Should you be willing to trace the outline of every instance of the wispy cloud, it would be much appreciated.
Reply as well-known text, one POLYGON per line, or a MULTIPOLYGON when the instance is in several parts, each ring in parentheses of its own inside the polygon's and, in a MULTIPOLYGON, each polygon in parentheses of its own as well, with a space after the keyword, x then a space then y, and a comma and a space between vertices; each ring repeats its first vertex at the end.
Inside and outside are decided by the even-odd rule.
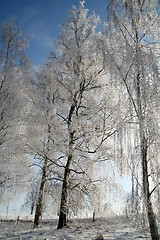
POLYGON ((48 21, 48 17, 45 9, 43 9, 43 6, 39 4, 34 5, 36 6, 29 6, 25 9, 24 10, 23 23, 25 30, 26 33, 33 36, 33 40, 32 41, 42 48, 52 48, 53 46, 53 42, 57 35, 54 29, 56 29, 56 22, 52 21, 54 22, 51 24, 46 21, 48 21), (52 26, 53 23, 53 28, 52 26))

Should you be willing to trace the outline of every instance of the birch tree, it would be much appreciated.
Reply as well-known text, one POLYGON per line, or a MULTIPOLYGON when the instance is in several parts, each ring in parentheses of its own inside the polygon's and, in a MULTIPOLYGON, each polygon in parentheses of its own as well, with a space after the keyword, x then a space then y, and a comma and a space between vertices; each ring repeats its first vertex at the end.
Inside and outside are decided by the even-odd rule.
POLYGON ((55 112, 56 94, 55 86, 48 75, 45 67, 41 69, 42 70, 38 69, 36 75, 28 84, 27 88, 29 93, 29 103, 28 110, 26 113, 26 144, 28 148, 27 151, 30 155, 33 160, 31 166, 35 173, 35 177, 31 180, 37 183, 38 181, 36 192, 34 195, 32 209, 32 214, 35 207, 34 227, 40 226, 40 220, 42 217, 44 202, 44 198, 47 182, 49 186, 51 181, 62 181, 61 168, 63 168, 59 162, 58 147, 57 141, 59 133, 60 126, 57 120, 55 112))
POLYGON ((132 163, 133 168, 137 164, 138 168, 134 170, 139 171, 138 175, 142 177, 142 185, 143 193, 150 229, 152 240, 158 240, 159 238, 155 215, 153 209, 152 199, 154 192, 159 187, 159 179, 158 182, 152 180, 158 176, 159 162, 159 113, 159 71, 158 67, 159 57, 159 35, 160 31, 159 24, 159 6, 157 1, 140 1, 136 0, 128 1, 110 1, 110 5, 108 6, 109 16, 109 24, 107 27, 106 35, 108 39, 106 46, 105 44, 105 40, 101 40, 105 46, 104 57, 106 59, 105 54, 109 55, 114 73, 112 71, 112 80, 116 85, 116 81, 120 85, 122 90, 126 91, 126 103, 124 107, 129 109, 130 113, 130 129, 129 133, 134 137, 127 138, 128 144, 129 146, 129 140, 132 144, 132 153, 136 152, 136 160, 139 164, 134 161, 132 163), (141 168, 141 175, 140 173, 139 168, 141 168))
POLYGON ((25 80, 29 72, 28 70, 29 68, 28 61, 25 55, 24 51, 26 46, 28 45, 29 37, 22 34, 22 32, 18 26, 17 27, 15 23, 12 19, 3 23, 1 27, 1 36, 0 59, 0 142, 1 158, 0 162, 1 166, 1 174, 0 186, 2 187, 9 183, 13 183, 16 178, 16 173, 18 177, 18 162, 21 166, 20 159, 18 161, 18 154, 20 153, 23 131, 23 125, 21 120, 22 112, 26 99, 24 91, 24 87, 23 83, 25 80))
POLYGON ((58 228, 64 227, 67 223, 68 199, 68 191, 72 173, 77 174, 85 174, 83 166, 85 166, 84 162, 88 163, 94 158, 96 158, 96 153, 104 141, 115 133, 115 128, 111 126, 114 122, 111 116, 111 110, 107 112, 103 113, 102 95, 106 85, 106 79, 103 70, 103 61, 101 51, 98 51, 97 44, 97 40, 100 36, 94 32, 99 21, 95 14, 88 17, 87 14, 88 10, 84 9, 84 2, 81 1, 78 8, 74 7, 69 13, 69 18, 62 26, 61 32, 56 42, 58 57, 53 52, 50 54, 50 58, 46 66, 48 74, 49 74, 57 90, 58 97, 58 101, 56 105, 56 114, 59 119, 62 135, 59 135, 59 142, 61 145, 61 151, 60 156, 63 155, 64 157, 62 161, 64 166, 64 171, 59 219, 58 228), (110 117, 110 126, 105 125, 107 121, 109 122, 110 117))

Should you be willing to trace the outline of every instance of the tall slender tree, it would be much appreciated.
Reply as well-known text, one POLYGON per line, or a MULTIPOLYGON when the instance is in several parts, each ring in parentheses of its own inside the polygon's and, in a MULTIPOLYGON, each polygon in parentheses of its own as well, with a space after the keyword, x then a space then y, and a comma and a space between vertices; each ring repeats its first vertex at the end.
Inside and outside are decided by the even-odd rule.
POLYGON ((16 175, 21 175, 21 173, 18 174, 18 163, 20 163, 19 168, 21 164, 20 158, 18 158, 18 155, 22 146, 20 147, 22 141, 23 129, 22 119, 21 118, 24 107, 27 100, 25 96, 23 84, 29 72, 28 70, 29 68, 28 61, 25 55, 24 49, 28 45, 29 37, 23 35, 21 29, 16 25, 14 20, 12 19, 3 23, 1 27, 1 36, 0 59, 0 141, 1 161, 0 159, 1 168, 0 187, 4 186, 9 183, 13 183, 16 175))
POLYGON ((69 13, 69 18, 62 26, 62 30, 56 42, 58 54, 57 58, 53 52, 50 55, 50 59, 47 64, 47 72, 54 83, 54 86, 57 88, 58 100, 56 107, 56 112, 61 128, 62 136, 59 135, 59 141, 64 157, 63 159, 64 171, 59 219, 58 228, 64 227, 67 223, 68 201, 68 191, 72 173, 79 174, 84 174, 83 163, 90 159, 89 154, 95 154, 99 147, 108 137, 113 135, 116 129, 105 125, 108 118, 112 119, 110 111, 103 113, 102 94, 106 85, 106 78, 104 77, 103 66, 103 61, 101 51, 98 51, 97 44, 97 40, 100 36, 94 32, 99 21, 95 14, 87 17, 88 10, 84 9, 84 2, 81 0, 78 8, 74 7, 69 13))
MULTIPOLYGON (((116 1, 113 0, 108 7, 109 15, 109 24, 107 28, 107 35, 108 41, 105 47, 104 54, 104 59, 107 51, 107 56, 110 56, 110 61, 113 69, 115 70, 112 76, 112 80, 120 83, 121 87, 126 93, 126 97, 128 100, 128 105, 124 106, 130 110, 130 126, 132 126, 134 137, 139 153, 138 157, 141 164, 143 193, 150 229, 152 240, 160 240, 158 233, 155 215, 153 209, 152 197, 153 193, 158 186, 157 185, 151 189, 153 185, 153 176, 157 171, 159 167, 158 158, 158 151, 159 141, 157 133, 159 127, 157 123, 160 119, 156 112, 159 112, 159 86, 160 86, 158 65, 159 57, 159 35, 160 31, 159 24, 159 6, 157 1, 142 0, 116 1)), ((103 40, 103 44, 105 45, 105 41, 103 40)))
POLYGON ((29 92, 30 106, 28 113, 26 113, 26 129, 27 127, 26 136, 26 143, 28 147, 28 154, 32 155, 33 161, 31 165, 35 170, 37 177, 32 181, 39 182, 33 201, 33 206, 35 207, 34 226, 36 227, 40 225, 40 220, 42 216, 43 209, 44 203, 44 198, 46 183, 50 181, 61 181, 61 176, 60 172, 63 167, 59 162, 59 158, 57 154, 58 149, 57 144, 57 137, 59 133, 59 128, 54 108, 57 96, 56 95, 55 87, 47 74, 45 67, 40 70, 37 70, 37 74, 35 79, 31 79, 32 81, 28 82, 27 88, 29 92), (61 167, 59 170, 58 167, 61 167))

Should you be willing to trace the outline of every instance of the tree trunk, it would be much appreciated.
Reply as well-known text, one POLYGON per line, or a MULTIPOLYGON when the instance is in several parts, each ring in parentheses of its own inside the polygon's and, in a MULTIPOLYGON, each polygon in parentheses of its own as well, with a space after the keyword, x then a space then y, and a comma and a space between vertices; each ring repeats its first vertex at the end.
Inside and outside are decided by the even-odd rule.
POLYGON ((148 170, 147 161, 147 141, 145 138, 144 133, 142 137, 141 135, 141 153, 142 163, 143 181, 143 188, 144 192, 145 202, 147 213, 150 230, 151 235, 152 239, 153 240, 160 240, 159 233, 158 235, 158 230, 156 222, 156 219, 154 214, 152 205, 151 196, 149 188, 148 170))
MULTIPOLYGON (((141 159, 142 168, 143 178, 143 185, 144 199, 144 203, 146 208, 148 219, 152 240, 159 240, 158 228, 157 227, 156 220, 153 209, 152 204, 150 191, 149 186, 149 181, 148 166, 147 162, 148 163, 147 159, 148 157, 148 151, 147 140, 145 134, 145 126, 143 112, 142 108, 141 95, 140 78, 140 74, 138 69, 137 78, 137 104, 138 108, 137 110, 139 122, 140 143, 141 159)), ((138 59, 137 57, 137 61, 138 63, 138 59)))
POLYGON ((40 224, 40 217, 42 216, 43 202, 44 188, 45 190, 46 177, 47 163, 47 159, 45 159, 44 165, 43 167, 42 178, 40 186, 39 193, 38 201, 36 205, 36 208, 34 220, 34 227, 38 227, 40 224))
POLYGON ((95 209, 93 212, 93 217, 92 221, 95 222, 95 209))
POLYGON ((68 117, 68 125, 69 137, 69 141, 68 145, 69 149, 67 162, 65 168, 63 181, 62 190, 61 200, 60 211, 59 220, 57 229, 63 228, 63 227, 67 225, 67 214, 68 208, 67 203, 68 193, 69 181, 70 169, 73 157, 73 152, 74 136, 74 132, 71 127, 71 123, 73 114, 75 109, 76 104, 76 100, 74 98, 74 104, 71 106, 68 117))
POLYGON ((67 204, 68 192, 69 181, 70 167, 72 160, 72 155, 69 155, 68 158, 67 164, 66 164, 64 176, 62 188, 61 203, 60 208, 60 212, 58 225, 57 229, 63 228, 63 227, 67 225, 67 214, 68 208, 67 204))

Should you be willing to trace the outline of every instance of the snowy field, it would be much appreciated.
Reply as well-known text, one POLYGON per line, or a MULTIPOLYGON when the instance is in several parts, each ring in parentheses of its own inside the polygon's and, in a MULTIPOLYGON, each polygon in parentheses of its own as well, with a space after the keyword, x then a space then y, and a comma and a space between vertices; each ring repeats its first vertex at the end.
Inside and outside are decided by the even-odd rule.
POLYGON ((90 240, 95 239, 98 233, 101 233, 106 240, 123 240, 127 239, 130 240, 135 239, 139 240, 142 239, 146 239, 150 240, 151 238, 148 230, 143 230, 139 227, 135 227, 132 223, 128 221, 123 217, 117 217, 119 218, 104 220, 97 220, 93 223, 91 219, 75 220, 70 224, 68 228, 58 230, 56 229, 57 225, 57 220, 53 221, 43 222, 40 228, 33 228, 33 222, 21 222, 21 221, 17 223, 13 221, 0 221, 0 239, 19 240, 50 240, 54 239, 61 240, 77 240, 86 239, 90 240))

